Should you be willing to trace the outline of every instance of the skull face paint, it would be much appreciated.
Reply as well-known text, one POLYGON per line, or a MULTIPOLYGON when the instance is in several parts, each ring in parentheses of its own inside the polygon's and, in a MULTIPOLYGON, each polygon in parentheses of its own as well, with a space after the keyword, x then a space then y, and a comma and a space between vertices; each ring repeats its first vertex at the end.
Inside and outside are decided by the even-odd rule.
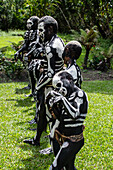
POLYGON ((67 94, 67 90, 64 84, 65 83, 65 79, 64 81, 61 80, 59 76, 55 75, 53 78, 52 84, 55 89, 56 87, 56 90, 64 96, 68 95, 67 94))
POLYGON ((32 20, 28 19, 27 22, 27 26, 28 30, 31 30, 33 25, 33 24, 32 20))
POLYGON ((45 33, 44 22, 40 22, 42 23, 39 23, 38 28, 39 32, 39 36, 42 42, 44 42, 45 37, 45 33))
POLYGON ((60 93, 64 96, 68 95, 67 94, 67 90, 65 86, 64 85, 63 81, 59 81, 56 86, 57 86, 57 88, 59 92, 60 93))
POLYGON ((58 92, 64 96, 67 97, 74 91, 74 84, 73 77, 70 75, 72 74, 70 74, 66 71, 60 71, 59 73, 55 74, 52 80, 52 84, 53 86, 57 91, 58 92))

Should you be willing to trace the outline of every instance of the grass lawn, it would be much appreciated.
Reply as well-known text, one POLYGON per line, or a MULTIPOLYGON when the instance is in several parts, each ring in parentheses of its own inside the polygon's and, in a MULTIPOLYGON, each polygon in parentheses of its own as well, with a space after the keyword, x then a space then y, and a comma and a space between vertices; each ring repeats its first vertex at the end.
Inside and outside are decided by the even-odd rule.
MULTIPOLYGON (((30 170, 36 170, 34 169, 43 170, 48 170, 51 164, 54 159, 53 154, 47 155, 40 155, 39 150, 49 146, 49 140, 45 137, 50 131, 44 132, 41 138, 41 147, 30 146, 22 142, 26 138, 32 138, 36 133, 35 131, 31 131, 30 128, 36 128, 36 124, 31 126, 28 121, 34 118, 35 112, 35 103, 30 99, 25 97, 25 94, 29 94, 29 91, 21 89, 28 83, 24 82, 20 83, 21 82, 13 82, 9 83, 0 83, 0 121, 1 119, 0 128, 0 169, 3 170, 15 169, 30 170)), ((84 133, 85 141, 85 145, 77 155, 75 163, 76 167, 80 170, 113 170, 113 141, 112 137, 113 133, 112 125, 113 117, 112 118, 113 110, 113 81, 84 81, 82 87, 83 90, 87 93, 89 101, 89 109, 85 123, 86 127, 84 133)))

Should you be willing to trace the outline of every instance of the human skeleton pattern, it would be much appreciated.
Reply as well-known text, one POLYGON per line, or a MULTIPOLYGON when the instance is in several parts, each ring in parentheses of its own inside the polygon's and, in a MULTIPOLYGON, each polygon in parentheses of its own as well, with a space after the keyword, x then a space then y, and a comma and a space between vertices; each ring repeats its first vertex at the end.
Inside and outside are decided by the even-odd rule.
POLYGON ((24 41, 22 46, 15 54, 15 59, 17 56, 17 59, 20 54, 22 51, 22 55, 24 52, 24 63, 27 69, 28 69, 28 66, 33 57, 33 55, 27 55, 25 54, 30 52, 28 51, 30 51, 37 40, 39 36, 38 35, 38 31, 37 26, 38 28, 38 22, 39 18, 37 16, 34 16, 30 17, 27 21, 27 25, 26 25, 28 30, 25 32, 24 37, 24 41))
MULTIPOLYGON (((26 49, 27 53, 33 48, 34 44, 36 41, 38 37, 38 30, 30 30, 26 32, 24 38, 24 46, 26 46, 26 49)), ((30 56, 25 57, 27 56, 24 57, 25 62, 31 63, 29 62, 34 58, 33 54, 31 57, 30 55, 31 58, 28 57, 30 56)))
POLYGON ((52 37, 51 41, 43 46, 42 49, 41 57, 39 57, 39 60, 35 60, 33 66, 34 68, 32 69, 36 70, 39 69, 39 67, 38 63, 41 62, 42 64, 40 65, 41 71, 41 72, 37 85, 36 90, 38 90, 42 87, 49 83, 51 81, 54 74, 63 69, 63 62, 62 55, 64 47, 64 44, 60 38, 56 35, 52 37))
POLYGON ((73 65, 68 65, 68 68, 67 66, 66 71, 72 75, 76 86, 80 88, 81 88, 81 86, 83 79, 81 73, 81 71, 79 67, 76 62, 76 61, 75 59, 73 65))
MULTIPOLYGON (((73 141, 76 135, 82 134, 83 130, 83 123, 86 117, 88 108, 88 101, 86 93, 80 89, 81 87, 82 79, 81 72, 77 64, 75 59, 74 62, 68 65, 66 71, 60 71, 63 70, 64 62, 62 56, 65 46, 62 40, 55 34, 52 37, 50 41, 48 37, 45 36, 45 32, 48 30, 45 30, 44 24, 43 22, 38 24, 38 31, 34 32, 31 30, 27 31, 25 35, 25 43, 29 44, 28 50, 32 52, 33 57, 34 57, 29 66, 29 71, 31 71, 32 76, 37 82, 36 88, 34 87, 35 91, 34 96, 37 101, 38 96, 39 94, 39 103, 37 102, 36 110, 38 114, 37 119, 37 132, 35 137, 31 140, 33 144, 40 144, 40 139, 41 133, 45 130, 47 122, 46 121, 50 122, 50 140, 52 148, 54 152, 55 158, 52 165, 51 165, 50 169, 59 170, 63 168, 65 169, 72 170, 76 169, 74 166, 74 161, 76 155, 82 147, 84 143, 84 139, 82 137, 80 141, 73 141), (72 138, 65 139, 65 141, 61 141, 61 145, 56 141, 55 137, 55 133, 56 129, 62 134, 66 136, 72 138), (71 74, 71 78, 65 76, 68 74, 70 76, 71 74), (45 95, 46 97, 46 106, 45 103, 45 95), (48 41, 45 41, 45 38, 48 39, 48 41), (45 110, 48 109, 49 113, 45 110), (39 39, 41 40, 39 44, 39 39), (34 38, 37 37, 37 39, 34 38), (35 44, 32 43, 35 42, 35 44)), ((29 20, 28 24, 29 30, 33 23, 29 20)))
POLYGON ((35 69, 37 74, 37 69, 41 70, 40 71, 38 80, 36 76, 35 76, 37 80, 37 85, 35 89, 36 89, 34 94, 34 98, 40 101, 38 106, 36 116, 37 114, 38 119, 37 128, 37 132, 35 137, 34 140, 38 141, 40 140, 40 136, 42 132, 45 128, 46 120, 50 121, 48 120, 52 117, 51 116, 46 109, 44 102, 44 97, 46 94, 47 89, 51 86, 52 89, 52 87, 51 82, 53 77, 55 73, 63 69, 63 62, 62 55, 64 47, 64 44, 62 40, 56 35, 54 35, 51 40, 51 41, 46 43, 42 48, 43 48, 43 56, 41 52, 41 55, 42 59, 38 59, 34 64, 34 72, 35 74, 35 69), (39 66, 40 61, 42 64, 39 66), (46 119, 45 117, 46 115, 46 119))
MULTIPOLYGON (((66 79, 61 79, 58 75, 59 73, 53 77, 53 86, 56 88, 47 94, 47 104, 49 109, 52 114, 53 112, 55 116, 57 121, 55 122, 54 127, 51 132, 50 136, 54 138, 55 131, 53 131, 57 128, 60 133, 65 135, 66 136, 77 135, 83 132, 83 123, 86 117, 88 106, 88 101, 86 93, 76 86, 71 85, 70 81, 66 79), (70 89, 71 88, 74 90, 70 91, 70 89)), ((79 142, 75 142, 75 144, 72 144, 72 141, 68 140, 66 140, 58 150, 56 154, 56 157, 50 169, 60 169, 64 167, 70 167, 70 170, 74 169, 74 162, 75 156, 79 150, 80 150, 83 145, 83 139, 79 142), (77 146, 77 145, 79 146, 75 149, 73 148, 77 146), (74 152, 71 151, 73 150, 74 152)), ((56 149, 53 141, 53 150, 55 150, 56 149)))

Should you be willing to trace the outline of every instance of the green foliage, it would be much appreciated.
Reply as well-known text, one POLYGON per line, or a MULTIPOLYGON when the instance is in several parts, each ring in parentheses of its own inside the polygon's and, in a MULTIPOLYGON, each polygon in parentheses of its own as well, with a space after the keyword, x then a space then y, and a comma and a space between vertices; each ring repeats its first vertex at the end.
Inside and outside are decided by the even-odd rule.
MULTIPOLYGON (((14 54, 21 46, 23 42, 23 38, 24 32, 19 30, 11 30, 9 33, 3 32, 1 30, 0 35, 1 40, 0 42, 0 46, 2 50, 2 57, 9 58, 7 59, 12 59, 14 58, 14 54)), ((88 67, 92 68, 96 68, 98 63, 104 58, 105 58, 110 55, 111 57, 112 53, 112 41, 109 39, 104 39, 100 37, 98 37, 98 41, 96 47, 94 44, 90 51, 88 63, 88 67), (108 51, 109 48, 109 53, 108 51), (108 52, 108 56, 107 54, 108 52)), ((80 33, 75 31, 76 30, 71 30, 71 33, 69 34, 63 33, 65 34, 58 33, 58 36, 62 38, 65 44, 66 44, 70 41, 75 40, 79 41, 80 36, 85 37, 87 36, 87 35, 86 31, 82 30, 81 29, 81 33, 82 31, 81 36, 80 33)), ((82 45, 82 53, 80 57, 77 61, 77 64, 81 67, 79 68, 83 69, 84 55, 85 57, 86 51, 85 46, 82 45)), ((110 62, 111 64, 110 68, 112 68, 113 70, 112 57, 110 62)))
POLYGON ((86 29, 85 32, 83 29, 79 29, 81 30, 81 34, 79 40, 84 47, 85 47, 86 51, 86 53, 84 59, 83 68, 86 69, 87 68, 87 64, 89 56, 90 51, 93 46, 97 43, 98 34, 97 27, 95 26, 93 27, 89 30, 90 29, 86 29))
MULTIPOLYGON (((14 78, 13 79, 17 77, 18 75, 18 78, 20 74, 24 67, 22 62, 20 60, 16 61, 15 62, 14 55, 12 55, 11 53, 10 58, 6 57, 7 51, 9 51, 9 47, 7 46, 5 47, 0 48, 0 71, 4 72, 6 75, 7 76, 10 78, 14 78)), ((16 43, 12 43, 12 45, 11 45, 14 50, 18 50, 23 41, 19 41, 16 45, 16 43)))
POLYGON ((80 29, 81 32, 80 39, 79 39, 83 46, 87 49, 88 48, 89 49, 93 48, 91 47, 97 43, 98 34, 98 30, 97 32, 96 27, 92 27, 94 28, 89 29, 91 30, 87 29, 85 31, 82 29, 80 29))
POLYGON ((109 42, 108 44, 107 43, 105 43, 105 47, 104 47, 104 43, 102 44, 102 46, 98 47, 96 46, 92 48, 91 52, 92 58, 91 59, 89 59, 89 63, 88 62, 89 66, 87 67, 94 68, 94 69, 97 69, 102 71, 107 71, 108 69, 110 69, 110 68, 113 69, 112 58, 113 58, 113 44, 111 46, 109 42), (110 47, 108 47, 108 44, 110 45, 110 47), (106 44, 107 44, 107 48, 106 48, 106 44))
MULTIPOLYGON (((28 121, 34 118, 35 112, 35 104, 30 98, 26 98, 25 95, 29 93, 29 91, 21 89, 27 85, 25 82, 21 83, 13 82, 8 83, 0 83, 0 121, 1 119, 0 128, 1 137, 0 142, 0 156, 1 154, 0 163, 0 169, 6 169, 6 170, 10 169, 35 170, 35 169, 42 170, 48 170, 54 159, 53 154, 47 155, 41 155, 38 151, 50 146, 48 138, 45 138, 46 135, 50 133, 48 128, 47 133, 43 132, 41 139, 41 146, 39 147, 31 146, 23 143, 24 138, 30 138, 35 137, 36 131, 31 131, 30 128, 36 128, 36 125, 29 125, 28 121)), ((112 150, 113 141, 112 143, 112 112, 113 90, 113 81, 87 81, 83 82, 82 89, 87 93, 89 102, 89 108, 87 116, 85 122, 85 132, 84 130, 85 143, 83 147, 76 157, 75 165, 77 169, 84 170, 97 169, 95 170, 104 169, 109 170, 113 169, 112 158, 113 155, 112 150)))
POLYGON ((95 0, 86 1, 82 0, 62 0, 31 0, 4 0, 0 1, 0 20, 1 24, 0 25, 0 29, 7 31, 10 29, 25 29, 26 27, 26 22, 29 17, 35 15, 39 17, 39 18, 45 15, 50 15, 52 16, 58 21, 59 25, 59 31, 62 32, 69 33, 71 29, 78 31, 80 31, 80 29, 90 28, 95 25, 97 26, 100 33, 104 38, 111 37, 112 40, 113 36, 113 16, 112 18, 113 10, 113 4, 111 0, 105 1, 99 0, 101 1, 95 0))
POLYGON ((18 51, 21 47, 23 45, 23 41, 19 41, 18 43, 13 42, 9 42, 11 43, 12 50, 13 49, 16 51, 18 51))
POLYGON ((94 46, 96 47, 93 47, 91 51, 92 59, 89 60, 89 67, 92 68, 97 69, 97 67, 100 61, 102 61, 104 58, 103 51, 104 49, 100 47, 94 46))
POLYGON ((9 33, 3 32, 0 33, 1 38, 0 47, 1 47, 0 50, 0 70, 4 72, 5 72, 6 76, 10 77, 8 78, 13 78, 13 80, 16 76, 20 77, 19 76, 24 67, 22 62, 21 61, 17 61, 17 63, 14 59, 14 55, 15 51, 17 51, 21 46, 23 42, 23 37, 22 39, 23 32, 18 30, 19 31, 10 31, 9 33), (13 41, 15 42, 10 42, 13 41))
POLYGON ((10 59, 6 58, 1 52, 0 57, 0 71, 4 72, 6 75, 7 76, 10 78, 16 79, 14 78, 19 77, 20 74, 24 67, 22 62, 19 60, 17 62, 13 59, 10 59))
POLYGON ((107 57, 109 58, 113 58, 113 43, 109 48, 108 50, 107 57))

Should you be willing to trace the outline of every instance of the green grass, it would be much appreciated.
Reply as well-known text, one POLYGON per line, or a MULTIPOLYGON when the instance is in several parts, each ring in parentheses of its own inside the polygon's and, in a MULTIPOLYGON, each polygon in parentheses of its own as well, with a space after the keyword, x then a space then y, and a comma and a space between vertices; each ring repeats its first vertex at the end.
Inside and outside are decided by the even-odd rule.
POLYGON ((18 34, 24 34, 24 32, 23 31, 19 31, 15 30, 17 31, 11 31, 7 33, 2 31, 1 33, 0 31, 0 48, 3 47, 12 45, 11 44, 11 42, 13 42, 17 43, 22 40, 24 39, 20 36, 14 36, 15 33, 15 35, 18 34))
MULTIPOLYGON (((43 137, 49 133, 49 131, 46 133, 44 132, 41 138, 41 147, 30 146, 22 142, 26 138, 32 138, 37 133, 28 129, 30 128, 35 128, 37 125, 29 125, 28 121, 34 118, 35 112, 35 103, 30 99, 25 97, 25 94, 29 94, 29 91, 21 89, 28 83, 24 82, 20 83, 21 82, 12 82, 10 83, 4 83, 0 84, 0 121, 1 119, 0 126, 0 169, 5 170, 13 169, 32 170, 36 169, 41 170, 48 170, 54 158, 53 154, 49 155, 40 155, 39 150, 49 146, 49 140, 43 137)), ((80 170, 93 170, 91 169, 100 170, 113 170, 113 138, 112 140, 113 131, 112 127, 113 119, 112 115, 113 113, 113 81, 84 81, 82 86, 83 90, 87 93, 89 101, 89 109, 85 123, 86 127, 84 133, 85 141, 85 145, 77 155, 75 163, 76 167, 80 170)))

